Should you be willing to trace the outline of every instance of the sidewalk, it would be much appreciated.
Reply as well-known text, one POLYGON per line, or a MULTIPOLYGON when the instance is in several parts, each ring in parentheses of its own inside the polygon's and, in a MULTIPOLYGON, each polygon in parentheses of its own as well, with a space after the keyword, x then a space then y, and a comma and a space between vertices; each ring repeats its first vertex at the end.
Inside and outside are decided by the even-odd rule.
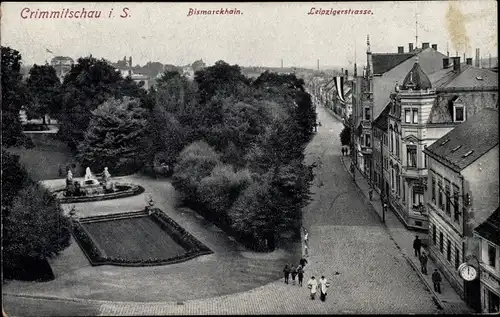
MULTIPOLYGON (((427 267, 428 275, 422 275, 420 268, 420 262, 414 254, 413 247, 413 241, 416 234, 423 239, 427 238, 427 234, 408 230, 400 221, 389 207, 385 215, 385 223, 390 233, 390 235, 398 247, 403 253, 410 264, 433 295, 439 307, 443 309, 443 313, 450 314, 462 314, 467 312, 471 313, 473 312, 460 297, 451 286, 445 276, 441 273, 443 280, 441 287, 441 294, 435 292, 433 288, 433 284, 431 276, 432 272, 437 268, 433 260, 429 257, 427 267)), ((354 174, 354 180, 360 190, 369 201, 369 193, 368 195, 369 186, 368 182, 356 168, 354 174)), ((374 190, 371 203, 374 209, 380 217, 382 222, 382 206, 379 194, 374 190)), ((352 162, 350 156, 341 156, 340 159, 346 170, 350 173, 348 168, 352 162)), ((426 249, 427 254, 429 253, 426 249)))

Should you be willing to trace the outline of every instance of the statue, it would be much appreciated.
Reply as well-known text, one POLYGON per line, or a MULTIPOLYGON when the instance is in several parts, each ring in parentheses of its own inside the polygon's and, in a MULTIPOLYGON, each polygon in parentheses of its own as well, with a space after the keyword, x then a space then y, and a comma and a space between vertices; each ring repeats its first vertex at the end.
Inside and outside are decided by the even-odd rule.
POLYGON ((111 176, 109 172, 107 167, 105 167, 103 172, 103 176, 106 183, 107 182, 110 180, 111 176))
POLYGON ((88 167, 87 166, 85 175, 84 179, 85 181, 89 180, 94 179, 94 178, 91 172, 90 167, 88 167))

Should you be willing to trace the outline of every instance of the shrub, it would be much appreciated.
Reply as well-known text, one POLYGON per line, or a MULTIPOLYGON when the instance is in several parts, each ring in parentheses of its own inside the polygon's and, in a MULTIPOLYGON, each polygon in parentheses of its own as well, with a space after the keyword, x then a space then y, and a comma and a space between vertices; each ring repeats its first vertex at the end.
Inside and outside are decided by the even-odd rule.
POLYGON ((14 270, 23 266, 24 262, 18 262, 22 259, 44 260, 57 254, 69 246, 70 242, 70 224, 69 220, 63 213, 58 202, 48 190, 35 183, 21 190, 15 199, 9 214, 4 220, 3 255, 3 265, 14 270))
POLYGON ((250 173, 247 169, 235 172, 232 166, 220 164, 213 169, 210 175, 202 179, 198 187, 198 196, 203 204, 207 207, 209 211, 214 212, 217 216, 226 218, 227 211, 240 194, 250 183, 252 179, 250 173))
POLYGON ((209 176, 214 167, 220 163, 220 156, 205 141, 196 141, 181 151, 177 160, 172 180, 173 185, 183 196, 183 201, 199 202, 198 198, 196 194, 198 185, 203 178, 209 176))

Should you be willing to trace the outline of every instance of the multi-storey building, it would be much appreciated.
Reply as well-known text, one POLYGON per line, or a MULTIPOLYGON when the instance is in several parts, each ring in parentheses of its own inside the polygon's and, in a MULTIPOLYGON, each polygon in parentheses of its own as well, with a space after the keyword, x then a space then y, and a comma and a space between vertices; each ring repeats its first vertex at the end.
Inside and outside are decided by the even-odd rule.
POLYGON ((423 152, 424 148, 432 144, 438 139, 464 121, 470 116, 484 108, 495 108, 498 102, 498 82, 496 73, 483 69, 472 67, 472 59, 468 59, 465 65, 460 65, 460 58, 455 56, 453 66, 449 65, 449 60, 446 56, 443 60, 443 69, 427 76, 421 65, 417 60, 406 76, 402 85, 398 85, 391 95, 393 108, 389 115, 390 180, 391 190, 388 195, 390 204, 396 213, 406 226, 411 228, 428 229, 428 217, 424 207, 423 195, 427 173, 426 161, 423 152))
POLYGON ((425 193, 426 209, 429 221, 431 242, 429 249, 430 255, 458 293, 466 298, 471 302, 477 302, 477 296, 479 292, 479 282, 468 283, 465 289, 463 281, 458 274, 457 269, 469 255, 474 253, 474 240, 472 236, 473 229, 485 221, 499 205, 499 172, 498 161, 499 157, 498 136, 498 109, 485 108, 446 134, 423 151, 427 155, 428 177, 425 193), (463 294, 466 288, 468 294, 463 294))
POLYGON ((478 241, 478 253, 476 256, 479 261, 480 294, 481 296, 480 304, 482 313, 500 313, 500 211, 498 207, 495 212, 484 222, 477 227, 474 231, 474 236, 478 241))
POLYGON ((389 153, 388 140, 389 136, 388 131, 388 116, 391 108, 388 105, 379 116, 379 117, 374 120, 372 127, 373 142, 372 163, 373 168, 372 183, 374 189, 378 191, 384 198, 390 190, 390 186, 388 182, 390 178, 389 169, 389 153))
POLYGON ((371 53, 369 37, 367 43, 367 65, 362 77, 358 77, 354 80, 353 91, 353 142, 355 143, 353 157, 359 169, 366 177, 371 179, 373 177, 372 144, 372 123, 382 112, 391 101, 390 96, 396 85, 401 82, 412 68, 414 63, 413 57, 417 56, 420 60, 420 67, 427 73, 432 73, 440 69, 442 64, 442 59, 446 56, 438 52, 435 44, 430 47, 428 43, 422 43, 422 48, 414 48, 412 43, 409 44, 409 51, 405 53, 404 47, 400 46, 397 53, 371 53))
POLYGON ((60 56, 56 56, 51 60, 50 65, 56 70, 56 74, 60 81, 63 82, 64 78, 65 75, 70 71, 72 66, 74 65, 74 61, 73 59, 69 57, 60 56))

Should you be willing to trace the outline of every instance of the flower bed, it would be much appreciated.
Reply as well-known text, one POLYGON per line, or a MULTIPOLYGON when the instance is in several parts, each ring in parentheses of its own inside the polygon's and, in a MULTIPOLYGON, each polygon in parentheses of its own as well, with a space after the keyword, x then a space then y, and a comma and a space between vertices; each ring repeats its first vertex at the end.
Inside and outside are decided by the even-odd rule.
POLYGON ((53 192, 57 199, 59 199, 60 203, 75 203, 106 200, 112 199, 123 198, 137 195, 142 194, 145 190, 142 186, 138 185, 121 183, 116 183, 116 187, 118 191, 111 193, 107 193, 91 195, 80 196, 68 197, 64 196, 65 188, 56 190, 53 192))
MULTIPOLYGON (((88 220, 82 217, 82 224, 80 221, 73 221, 73 236, 83 251, 92 266, 105 265, 130 266, 151 266, 171 264, 183 262, 201 255, 210 254, 214 252, 212 251, 159 209, 154 208, 153 213, 143 217, 150 217, 153 222, 160 227, 162 232, 167 235, 178 244, 177 248, 181 247, 186 251, 181 254, 167 258, 154 257, 137 260, 114 256, 107 256, 104 251, 100 249, 94 241, 91 234, 84 228, 83 223, 88 224, 93 222, 106 221, 111 221, 109 215, 101 219, 95 218, 88 220)), ((121 214, 116 214, 117 219, 125 219, 121 214)), ((141 245, 141 247, 147 247, 147 245, 141 245)), ((159 235, 159 242, 162 238, 159 235)))

